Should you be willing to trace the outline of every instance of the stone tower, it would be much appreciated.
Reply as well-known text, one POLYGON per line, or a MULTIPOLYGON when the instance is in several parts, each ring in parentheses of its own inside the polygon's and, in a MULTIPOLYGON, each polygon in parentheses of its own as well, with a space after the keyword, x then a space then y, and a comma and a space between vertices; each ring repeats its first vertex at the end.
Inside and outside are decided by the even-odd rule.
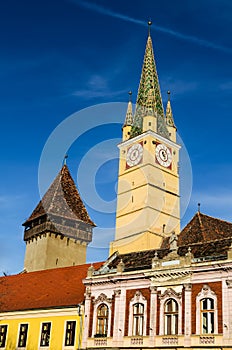
POLYGON ((115 241, 111 242, 110 253, 117 251, 124 253, 135 251, 159 248, 163 237, 168 236, 174 231, 178 234, 180 230, 180 208, 178 167, 180 146, 176 142, 176 129, 173 118, 170 100, 170 93, 165 116, 161 95, 153 50, 152 40, 149 31, 136 103, 135 112, 133 113, 131 100, 129 101, 123 131, 122 141, 119 147, 120 152, 118 182, 115 241))
POLYGON ((87 246, 92 240, 92 230, 95 225, 91 220, 83 203, 68 169, 67 165, 64 165, 56 178, 44 196, 30 216, 23 225, 25 227, 24 236, 24 240, 26 243, 26 249, 24 267, 27 271, 34 271, 82 264, 86 262, 86 252, 87 246))

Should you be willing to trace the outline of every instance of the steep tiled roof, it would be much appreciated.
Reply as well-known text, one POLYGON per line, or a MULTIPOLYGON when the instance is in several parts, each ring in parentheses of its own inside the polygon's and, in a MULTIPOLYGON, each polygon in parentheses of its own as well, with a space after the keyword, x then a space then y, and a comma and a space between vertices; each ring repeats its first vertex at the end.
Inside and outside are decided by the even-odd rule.
POLYGON ((185 227, 181 232, 178 239, 178 244, 180 252, 185 253, 186 251, 185 247, 190 246, 194 257, 215 256, 221 255, 225 255, 232 242, 232 223, 216 218, 197 212, 189 223, 185 227))
POLYGON ((232 237, 232 223, 228 222, 197 212, 189 223, 185 227, 180 233, 178 242, 179 246, 197 243, 201 242, 204 243, 214 240, 218 240, 227 238, 232 237))
MULTIPOLYGON (((61 268, 33 272, 3 277, 0 278, 0 311, 5 312, 23 310, 39 309, 57 307, 68 307, 76 305, 84 300, 84 286, 81 281, 86 277, 88 268, 90 264, 83 265, 61 268)), ((99 268, 103 263, 95 263, 94 265, 95 269, 99 268)))
MULTIPOLYGON (((232 243, 232 223, 227 222, 204 214, 198 212, 194 216, 191 221, 187 224, 178 236, 178 255, 183 256, 188 252, 188 248, 191 247, 191 252, 195 258, 203 258, 208 257, 215 258, 220 256, 226 257, 228 249, 232 243)), ((150 250, 117 255, 115 259, 109 263, 109 268, 115 268, 122 258, 126 270, 146 269, 151 268, 152 260, 155 256, 156 250, 152 249, 150 250)), ((157 251, 158 257, 161 258, 165 257, 169 252, 169 236, 163 240, 160 250, 159 248, 157 251)))
POLYGON ((90 218, 77 190, 76 186, 66 165, 64 165, 52 184, 44 196, 30 216, 23 225, 25 226, 36 218, 49 214, 55 215, 73 220, 80 220, 88 224, 95 226, 93 222, 90 218))

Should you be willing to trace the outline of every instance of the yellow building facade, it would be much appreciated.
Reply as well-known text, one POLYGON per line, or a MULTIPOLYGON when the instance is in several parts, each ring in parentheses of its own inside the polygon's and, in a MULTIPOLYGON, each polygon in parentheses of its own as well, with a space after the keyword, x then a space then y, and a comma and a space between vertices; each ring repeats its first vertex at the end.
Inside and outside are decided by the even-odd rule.
POLYGON ((80 348, 82 332, 82 320, 83 316, 79 316, 80 309, 79 308, 69 308, 42 310, 29 310, 14 312, 2 313, 0 317, 0 348, 8 350, 22 349, 31 350, 48 348, 51 350, 59 350, 68 349, 72 350, 80 348))

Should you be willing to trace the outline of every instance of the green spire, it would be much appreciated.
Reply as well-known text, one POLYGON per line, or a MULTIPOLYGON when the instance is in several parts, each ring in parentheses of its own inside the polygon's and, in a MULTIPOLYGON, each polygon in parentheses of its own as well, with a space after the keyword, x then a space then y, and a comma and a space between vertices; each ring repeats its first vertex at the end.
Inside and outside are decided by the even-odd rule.
POLYGON ((143 117, 146 115, 153 115, 157 117, 157 132, 163 136, 168 137, 168 132, 165 123, 164 111, 163 106, 160 89, 157 71, 154 56, 152 41, 150 34, 150 27, 151 23, 149 20, 149 30, 147 42, 145 52, 142 70, 138 92, 136 104, 136 108, 133 126, 132 129, 132 137, 142 133, 143 117))

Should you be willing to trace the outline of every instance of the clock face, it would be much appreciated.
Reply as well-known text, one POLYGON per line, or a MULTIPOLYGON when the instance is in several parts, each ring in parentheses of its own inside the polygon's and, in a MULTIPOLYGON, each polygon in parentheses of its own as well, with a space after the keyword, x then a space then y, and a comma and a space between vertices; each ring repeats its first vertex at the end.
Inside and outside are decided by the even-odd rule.
POLYGON ((160 165, 161 165, 168 168, 171 164, 172 160, 172 155, 171 151, 168 147, 163 144, 158 144, 156 148, 155 155, 156 155, 156 159, 160 165))
POLYGON ((142 159, 143 153, 143 147, 141 143, 137 143, 133 145, 127 150, 126 163, 128 167, 134 166, 138 164, 139 164, 142 159))

